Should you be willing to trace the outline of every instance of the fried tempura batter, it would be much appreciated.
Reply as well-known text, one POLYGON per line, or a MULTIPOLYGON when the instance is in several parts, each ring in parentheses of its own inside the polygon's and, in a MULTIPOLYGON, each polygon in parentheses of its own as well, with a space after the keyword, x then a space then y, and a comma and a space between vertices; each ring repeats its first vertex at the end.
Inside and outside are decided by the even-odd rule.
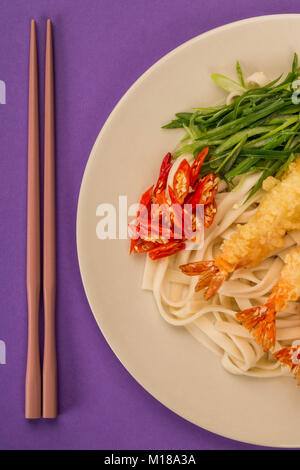
POLYGON ((300 246, 290 252, 287 256, 278 281, 274 287, 272 293, 265 305, 253 307, 238 313, 237 318, 244 326, 250 330, 258 343, 262 345, 265 351, 272 349, 275 345, 276 328, 275 327, 275 317, 277 312, 284 309, 289 301, 296 301, 300 296, 300 246))
POLYGON ((206 287, 205 298, 209 298, 214 295, 228 275, 236 269, 242 267, 256 265, 273 251, 283 246, 285 233, 292 230, 300 229, 300 157, 290 165, 282 180, 263 196, 257 211, 245 225, 240 225, 237 232, 233 234, 229 240, 225 240, 221 247, 221 254, 213 261, 202 261, 180 266, 181 270, 188 275, 201 275, 196 291, 206 287))
POLYGON ((294 378, 299 381, 298 382, 297 384, 299 387, 300 383, 300 346, 299 341, 296 342, 299 344, 294 345, 282 349, 274 354, 274 355, 278 361, 279 360, 283 365, 286 365, 290 367, 291 372, 293 372, 294 376, 294 378))

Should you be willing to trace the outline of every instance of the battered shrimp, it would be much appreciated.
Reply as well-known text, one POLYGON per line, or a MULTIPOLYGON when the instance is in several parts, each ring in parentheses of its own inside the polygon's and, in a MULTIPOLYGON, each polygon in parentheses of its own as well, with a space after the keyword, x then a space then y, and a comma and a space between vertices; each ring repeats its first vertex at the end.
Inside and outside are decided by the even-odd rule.
POLYGON ((300 345, 298 341, 298 344, 292 345, 294 346, 284 348, 274 354, 275 358, 281 362, 281 363, 290 367, 291 372, 293 372, 295 379, 298 380, 298 384, 296 385, 300 385, 300 345))
POLYGON ((239 225, 237 232, 233 234, 229 240, 225 240, 221 247, 221 254, 217 256, 215 260, 195 262, 180 266, 181 270, 189 276, 200 275, 200 279, 196 287, 196 291, 206 288, 205 295, 206 300, 213 296, 231 272, 238 268, 256 265, 273 251, 283 246, 285 233, 292 230, 300 229, 300 158, 290 165, 282 180, 264 195, 256 212, 245 225, 239 225))
POLYGON ((256 306, 238 313, 236 317, 246 328, 250 330, 258 343, 262 345, 264 351, 271 349, 275 346, 275 337, 276 335, 275 320, 276 313, 284 309, 289 301, 296 301, 300 296, 300 246, 290 252, 287 256, 285 261, 285 265, 282 269, 279 279, 265 305, 256 306))

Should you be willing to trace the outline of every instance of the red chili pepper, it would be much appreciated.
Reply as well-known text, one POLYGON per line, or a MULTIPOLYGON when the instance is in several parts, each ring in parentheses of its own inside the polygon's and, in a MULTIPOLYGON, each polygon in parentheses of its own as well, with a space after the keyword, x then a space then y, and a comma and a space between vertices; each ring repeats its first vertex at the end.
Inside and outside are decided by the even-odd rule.
POLYGON ((164 158, 161 165, 159 177, 154 190, 153 192, 153 196, 155 197, 162 191, 166 188, 167 180, 170 170, 172 166, 171 159, 171 154, 169 151, 164 158))
POLYGON ((138 241, 138 239, 131 239, 130 246, 130 254, 132 253, 138 241))
POLYGON ((176 204, 177 202, 174 191, 173 190, 171 186, 169 184, 168 186, 168 190, 170 199, 172 204, 176 204))
POLYGON ((182 239, 184 231, 184 208, 178 203, 176 199, 175 194, 171 186, 169 184, 168 189, 171 202, 172 203, 170 207, 171 215, 171 219, 173 223, 172 239, 178 239, 176 240, 182 239))
POLYGON ((207 175, 201 180, 200 180, 195 189, 195 190, 189 197, 186 201, 186 203, 194 205, 199 204, 209 204, 213 199, 217 191, 218 187, 218 181, 216 175, 212 173, 207 175))
MULTIPOLYGON (((147 205, 151 202, 152 192, 154 185, 153 185, 144 193, 143 194, 140 200, 140 205, 149 206, 147 205)), ((138 212, 137 217, 139 214, 138 212)))
POLYGON ((173 189, 177 203, 182 204, 189 191, 190 181, 190 176, 191 168, 189 164, 185 158, 180 164, 176 172, 173 179, 173 189))
POLYGON ((156 198, 155 203, 159 205, 165 205, 169 206, 169 202, 167 198, 165 189, 161 190, 156 196, 156 198))
MULTIPOLYGON (((148 190, 143 193, 140 200, 139 205, 143 207, 138 210, 136 216, 137 220, 139 218, 141 213, 141 209, 144 210, 145 206, 149 212, 149 208, 151 201, 153 190, 154 185, 152 185, 148 190)), ((141 237, 139 237, 131 239, 130 251, 130 255, 134 249, 140 238, 141 237)), ((138 230, 140 225, 138 222, 136 225, 136 230, 138 230)))
POLYGON ((201 243, 203 239, 204 223, 202 216, 199 217, 199 214, 192 213, 192 232, 189 239, 196 243, 201 243))
POLYGON ((191 167, 191 171, 190 184, 193 188, 196 183, 198 178, 198 176, 201 170, 202 165, 208 153, 209 149, 209 147, 204 147, 206 148, 202 149, 198 156, 196 158, 191 167))
POLYGON ((135 244, 134 251, 136 253, 143 253, 147 252, 160 245, 160 243, 156 242, 149 241, 145 241, 136 245, 135 244))
POLYGON ((206 228, 210 227, 210 226, 212 223, 217 212, 217 206, 215 201, 214 199, 206 205, 204 207, 204 224, 206 228))
POLYGON ((213 174, 208 174, 203 180, 202 185, 203 183, 203 194, 201 199, 201 203, 206 204, 204 205, 208 204, 213 201, 215 195, 218 189, 218 178, 213 174))
POLYGON ((141 197, 140 204, 136 219, 132 226, 138 233, 138 238, 131 240, 130 252, 141 253, 149 253, 150 258, 154 260, 172 255, 184 249, 186 245, 187 234, 183 233, 185 221, 185 211, 188 219, 192 216, 190 231, 197 231, 197 221, 194 209, 196 204, 204 204, 204 226, 209 227, 212 223, 217 210, 214 198, 217 188, 217 179, 214 174, 210 174, 197 181, 204 160, 208 153, 208 146, 199 153, 191 168, 186 159, 181 162, 173 178, 173 187, 168 187, 169 197, 166 196, 166 185, 171 166, 171 156, 169 152, 163 159, 158 180, 155 186, 151 186, 141 197), (192 210, 191 215, 184 206, 184 202, 192 204, 192 210), (157 211, 153 211, 152 203, 156 203, 159 207, 157 211), (162 234, 164 228, 168 229, 168 233, 162 234), (190 186, 192 186, 193 192, 189 194, 190 186))
POLYGON ((165 244, 163 244, 158 247, 156 247, 149 251, 149 257, 153 260, 159 259, 168 256, 172 255, 184 249, 185 249, 185 243, 181 241, 175 240, 177 241, 171 241, 165 244))
POLYGON ((149 222, 149 231, 151 231, 151 234, 159 238, 162 234, 162 221, 169 217, 169 202, 166 196, 165 190, 164 188, 161 192, 157 193, 155 201, 155 205, 152 205, 151 218, 149 222))

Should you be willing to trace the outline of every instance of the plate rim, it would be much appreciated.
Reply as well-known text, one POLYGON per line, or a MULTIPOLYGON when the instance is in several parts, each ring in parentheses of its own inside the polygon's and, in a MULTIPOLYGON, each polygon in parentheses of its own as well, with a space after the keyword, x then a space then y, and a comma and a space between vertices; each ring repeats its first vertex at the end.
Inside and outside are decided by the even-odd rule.
MULTIPOLYGON (((279 14, 261 15, 242 19, 224 24, 211 29, 189 39, 168 52, 155 62, 135 80, 117 102, 108 116, 100 130, 91 150, 82 176, 79 193, 77 201, 76 222, 76 245, 78 262, 81 280, 88 303, 92 314, 105 340, 113 353, 126 370, 141 387, 161 404, 181 418, 199 428, 221 437, 235 441, 239 443, 252 445, 269 448, 274 448, 270 444, 266 444, 253 440, 241 440, 237 438, 235 434, 230 432, 225 434, 215 431, 213 426, 201 426, 190 418, 185 417, 183 413, 176 411, 144 386, 131 371, 131 366, 121 359, 118 354, 114 349, 103 330, 100 323, 93 312, 92 303, 85 284, 84 279, 82 256, 80 254, 80 212, 83 196, 85 180, 93 161, 96 157, 96 150, 103 135, 118 110, 144 79, 151 74, 154 69, 158 67, 166 61, 179 50, 181 50, 203 37, 207 37, 219 31, 225 31, 237 25, 257 22, 267 19, 300 18, 300 13, 283 13, 279 14)), ((284 444, 278 444, 276 448, 294 449, 300 447, 300 443, 294 445, 284 444)))

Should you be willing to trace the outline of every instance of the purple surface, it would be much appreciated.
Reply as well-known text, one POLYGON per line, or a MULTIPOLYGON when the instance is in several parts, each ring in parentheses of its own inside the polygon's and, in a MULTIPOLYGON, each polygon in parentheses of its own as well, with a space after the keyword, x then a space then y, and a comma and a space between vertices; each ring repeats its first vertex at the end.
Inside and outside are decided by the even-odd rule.
POLYGON ((166 53, 183 42, 211 28, 247 17, 279 13, 300 13, 299 0, 256 0, 251 2, 242 0, 38 0, 0 0, 0 79, 7 83, 7 105, 0 105, 0 211, 0 238, 1 254, 0 277, 0 339, 7 343, 7 365, 0 365, 0 449, 254 449, 255 447, 222 438, 199 428, 182 419, 160 404, 136 383, 113 354, 97 327, 84 294, 77 262, 75 232, 77 201, 82 175, 92 146, 100 129, 114 106, 128 88, 145 70, 166 53), (44 62, 45 19, 51 16, 54 25, 56 74, 57 146, 58 281, 57 306, 60 415, 56 421, 26 422, 24 418, 24 377, 26 354, 26 291, 25 287, 26 203, 27 88, 29 37, 29 23, 31 18, 38 20, 38 32, 40 65, 44 62))

